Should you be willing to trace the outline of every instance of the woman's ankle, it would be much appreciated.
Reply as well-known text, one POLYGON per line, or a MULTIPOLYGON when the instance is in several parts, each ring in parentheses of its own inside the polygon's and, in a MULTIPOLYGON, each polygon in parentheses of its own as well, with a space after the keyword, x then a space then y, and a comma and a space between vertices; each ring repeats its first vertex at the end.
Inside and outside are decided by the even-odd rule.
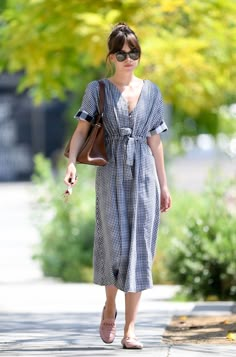
POLYGON ((134 324, 128 324, 130 325, 125 325, 124 330, 124 337, 127 338, 134 338, 136 337, 134 324))
POLYGON ((105 306, 104 313, 105 318, 115 318, 116 312, 116 305, 113 301, 113 303, 106 302, 105 306))

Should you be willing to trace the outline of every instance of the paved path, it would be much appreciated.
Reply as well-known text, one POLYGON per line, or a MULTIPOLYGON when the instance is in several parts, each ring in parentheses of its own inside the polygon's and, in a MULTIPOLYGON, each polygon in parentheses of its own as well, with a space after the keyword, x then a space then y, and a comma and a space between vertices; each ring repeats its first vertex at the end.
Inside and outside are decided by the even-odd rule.
POLYGON ((145 349, 141 351, 129 351, 121 349, 120 343, 124 319, 124 293, 118 292, 117 305, 118 312, 117 321, 117 337, 113 345, 105 345, 99 338, 98 329, 100 315, 104 302, 104 293, 103 288, 90 284, 64 284, 56 280, 43 278, 37 263, 31 261, 32 247, 39 239, 38 234, 31 222, 31 208, 30 204, 32 191, 30 184, 5 184, 0 186, 1 203, 0 208, 1 225, 0 230, 0 355, 12 357, 19 356, 25 357, 38 356, 110 356, 131 355, 169 357, 206 357, 216 355, 223 357, 232 357, 236 355, 236 345, 219 346, 193 345, 168 346, 162 342, 162 335, 166 326, 173 315, 198 314, 230 314, 234 303, 181 303, 169 302, 177 288, 172 286, 155 286, 153 290, 144 291, 137 323, 137 334, 145 345, 145 349))

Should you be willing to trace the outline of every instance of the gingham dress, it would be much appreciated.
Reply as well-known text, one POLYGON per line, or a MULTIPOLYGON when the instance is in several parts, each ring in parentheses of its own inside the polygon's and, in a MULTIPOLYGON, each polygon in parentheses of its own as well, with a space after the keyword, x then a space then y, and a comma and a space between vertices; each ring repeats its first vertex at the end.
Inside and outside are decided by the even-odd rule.
MULTIPOLYGON (((119 289, 125 292, 138 292, 152 287, 152 265, 155 252, 160 214, 160 193, 154 158, 150 148, 147 144, 147 137, 166 131, 167 127, 163 119, 163 104, 160 91, 156 85, 148 80, 144 80, 142 90, 137 104, 133 111, 129 114, 127 101, 116 86, 107 79, 102 79, 105 83, 105 95, 104 118, 106 148, 108 153, 109 162, 106 166, 97 168, 96 177, 96 221, 94 243, 94 283, 101 285, 114 285, 119 289)), ((89 121, 93 120, 98 108, 98 96, 99 86, 96 80, 87 85, 80 110, 76 113, 75 118, 89 121)))

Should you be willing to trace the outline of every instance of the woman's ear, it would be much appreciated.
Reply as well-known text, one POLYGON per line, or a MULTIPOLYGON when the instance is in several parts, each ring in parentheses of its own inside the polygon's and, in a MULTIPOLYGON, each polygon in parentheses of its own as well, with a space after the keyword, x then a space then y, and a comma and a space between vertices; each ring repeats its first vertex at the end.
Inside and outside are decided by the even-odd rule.
POLYGON ((115 61, 115 54, 110 54, 109 57, 110 61, 113 62, 115 61))

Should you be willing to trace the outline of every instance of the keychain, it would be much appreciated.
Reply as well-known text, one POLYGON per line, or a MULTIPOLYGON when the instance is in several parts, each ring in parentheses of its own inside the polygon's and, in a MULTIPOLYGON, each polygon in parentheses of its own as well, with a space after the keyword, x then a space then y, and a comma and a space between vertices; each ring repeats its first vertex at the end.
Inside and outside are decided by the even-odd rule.
MULTIPOLYGON (((70 185, 68 185, 66 190, 63 195, 65 200, 65 202, 67 202, 69 197, 72 193, 72 186, 70 185)), ((68 179, 69 183, 71 183, 71 178, 68 179)), ((77 180, 77 176, 76 175, 75 180, 77 180)))

